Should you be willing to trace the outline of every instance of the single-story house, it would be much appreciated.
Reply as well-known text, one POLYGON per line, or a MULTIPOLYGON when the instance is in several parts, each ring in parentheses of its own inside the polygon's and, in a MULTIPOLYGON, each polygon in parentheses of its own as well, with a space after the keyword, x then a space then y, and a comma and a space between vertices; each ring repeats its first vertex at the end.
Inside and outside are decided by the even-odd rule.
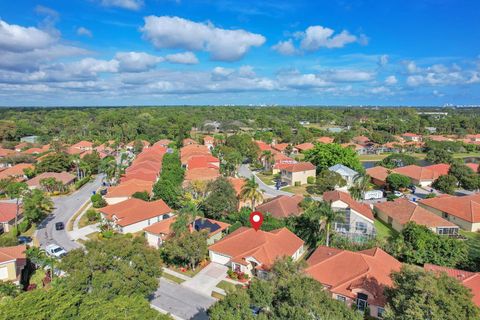
POLYGON ((200 155, 191 157, 188 161, 186 165, 187 170, 199 168, 219 168, 220 166, 220 160, 212 155, 208 154, 209 155, 200 155))
POLYGON ((26 250, 26 245, 17 245, 19 246, 7 247, 0 247, 0 281, 11 281, 16 284, 19 284, 21 278, 22 272, 27 263, 26 250))
POLYGON ((402 134, 401 136, 405 141, 409 141, 418 142, 422 141, 422 136, 417 134, 407 132, 407 133, 402 134))
POLYGON ((99 210, 103 220, 109 222, 119 233, 134 233, 143 230, 144 228, 162 220, 167 219, 173 215, 173 211, 163 200, 159 200, 148 202, 136 198, 133 198, 111 205, 104 207, 99 210))
MULTIPOLYGON (((4 232, 9 232, 14 226, 17 207, 16 208, 16 203, 10 202, 0 202, 0 234, 4 232)), ((17 218, 17 221, 21 221, 23 214, 22 215, 23 210, 21 206, 20 206, 19 210, 19 214, 17 218)))
POLYGON ((420 200, 419 205, 441 217, 457 225, 464 230, 475 232, 480 230, 480 193, 464 196, 456 196, 444 195, 444 196, 420 200))
MULTIPOLYGON (((174 235, 171 229, 171 225, 176 221, 176 215, 169 218, 164 220, 163 220, 145 228, 144 229, 148 243, 152 246, 157 248, 162 246, 163 242, 174 235)), ((200 231, 207 230, 209 234, 207 242, 209 246, 222 238, 226 229, 231 225, 229 224, 211 219, 197 217, 195 221, 189 225, 190 231, 200 231)))
POLYGON ((296 184, 301 184, 299 185, 307 184, 307 177, 316 177, 316 166, 309 162, 299 162, 294 164, 290 164, 286 166, 281 169, 281 178, 282 182, 286 182, 287 184, 292 186, 296 184))
POLYGON ((263 214, 270 213, 274 217, 278 219, 286 218, 290 216, 299 216, 303 211, 299 204, 303 201, 303 197, 299 195, 288 196, 286 195, 279 195, 256 207, 256 211, 262 212, 263 214))
POLYGON ((38 175, 31 179, 26 182, 29 187, 29 188, 33 189, 37 188, 41 188, 41 181, 45 179, 53 178, 57 181, 61 182, 63 186, 67 187, 73 184, 75 181, 77 177, 74 175, 67 172, 63 172, 59 173, 55 172, 45 172, 38 175))
POLYGON ((325 136, 321 137, 320 137, 315 140, 320 143, 329 144, 334 142, 334 138, 325 136))
POLYGON ((18 181, 23 181, 27 180, 27 178, 24 172, 24 170, 29 169, 34 169, 33 165, 29 163, 20 163, 18 164, 17 164, 7 168, 0 172, 0 179, 8 179, 13 178, 18 181))
POLYGON ((438 173, 427 168, 415 165, 410 165, 402 167, 396 168, 395 167, 394 172, 408 177, 409 177, 413 184, 424 186, 429 186, 439 177, 438 173))
POLYGON ((221 175, 218 168, 196 168, 194 169, 186 170, 185 175, 184 181, 182 186, 186 187, 193 181, 207 181, 207 182, 215 180, 221 175))
POLYGON ((211 151, 214 147, 215 143, 215 139, 211 136, 207 136, 209 135, 203 137, 203 141, 204 145, 208 147, 211 151))
POLYGON ((314 148, 314 144, 307 142, 305 143, 299 144, 294 147, 294 151, 296 148, 296 153, 302 153, 306 151, 310 150, 314 148))
POLYGON ((82 151, 93 150, 93 143, 89 141, 87 141, 83 140, 79 142, 70 146, 70 148, 72 148, 77 149, 82 151))
POLYGON ((476 306, 480 307, 480 272, 470 272, 462 270, 454 269, 449 268, 430 264, 425 264, 424 267, 425 271, 440 273, 444 273, 449 276, 458 280, 463 285, 471 291, 472 295, 472 301, 476 306))
POLYGON ((346 188, 347 188, 351 187, 354 183, 355 178, 360 174, 356 171, 344 165, 340 164, 336 164, 336 165, 329 167, 328 170, 339 174, 346 182, 346 188))
POLYGON ((253 228, 241 227, 209 247, 209 251, 210 261, 231 267, 233 271, 245 273, 250 276, 254 275, 260 278, 267 278, 268 273, 276 259, 284 257, 291 257, 294 261, 298 261, 305 252, 304 241, 286 228, 279 229, 268 232, 260 230, 256 231, 253 228))
POLYGON ((104 198, 109 205, 111 205, 130 199, 134 193, 139 192, 146 192, 151 195, 153 187, 153 181, 148 181, 136 179, 132 179, 121 183, 119 185, 108 188, 107 193, 104 198))
POLYGON ((356 136, 351 139, 351 141, 354 143, 362 146, 366 146, 371 143, 370 139, 368 137, 364 136, 356 136))
POLYGON ((374 207, 377 217, 386 223, 392 226, 394 230, 401 232, 407 222, 414 222, 419 225, 424 225, 434 232, 440 235, 458 235, 459 227, 453 223, 404 198, 398 198, 393 201, 389 201, 375 204, 374 207))
POLYGON ((239 202, 238 203, 238 208, 239 210, 244 207, 251 207, 251 200, 247 199, 241 199, 240 194, 241 196, 241 191, 246 182, 246 179, 242 178, 240 178, 228 177, 228 179, 235 191, 239 202))
POLYGON ((290 145, 287 143, 279 143, 277 144, 272 144, 272 148, 277 151, 282 153, 286 154, 287 147, 290 145))
POLYGON ((385 310, 386 300, 384 293, 384 289, 393 285, 390 275, 393 271, 398 272, 401 267, 401 263, 378 247, 357 252, 322 246, 320 246, 310 257, 307 261, 308 267, 304 270, 308 275, 322 284, 331 294, 332 298, 347 304, 349 306, 356 306, 357 310, 362 312, 369 308, 370 316, 378 318, 382 318, 385 310))
POLYGON ((381 166, 377 166, 370 168, 366 169, 366 173, 370 176, 371 180, 372 183, 380 187, 385 185, 386 184, 386 180, 389 174, 393 172, 392 170, 381 166))
POLYGON ((207 146, 195 144, 191 144, 186 146, 185 146, 180 149, 180 157, 182 165, 184 166, 187 164, 191 157, 195 156, 204 155, 209 155, 211 154, 210 150, 207 146))
POLYGON ((168 139, 162 139, 154 143, 152 147, 156 147, 160 146, 166 148, 167 148, 172 142, 174 142, 168 139))
POLYGON ((374 224, 374 215, 369 205, 358 202, 351 197, 348 193, 337 190, 332 191, 328 191, 323 194, 323 200, 331 203, 332 210, 343 212, 342 218, 334 224, 335 230, 339 233, 349 237, 353 240, 361 240, 365 237, 374 237, 376 234, 376 230, 374 224))

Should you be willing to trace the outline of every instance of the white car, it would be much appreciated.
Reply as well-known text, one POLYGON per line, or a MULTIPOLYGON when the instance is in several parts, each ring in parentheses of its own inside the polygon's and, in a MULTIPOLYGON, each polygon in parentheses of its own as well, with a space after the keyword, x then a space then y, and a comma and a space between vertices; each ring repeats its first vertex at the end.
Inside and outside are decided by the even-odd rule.
POLYGON ((394 191, 393 194, 397 197, 403 197, 404 195, 402 192, 398 191, 394 191))
POLYGON ((47 255, 58 258, 60 258, 66 255, 67 253, 67 251, 61 247, 55 244, 51 244, 46 247, 46 251, 47 255))

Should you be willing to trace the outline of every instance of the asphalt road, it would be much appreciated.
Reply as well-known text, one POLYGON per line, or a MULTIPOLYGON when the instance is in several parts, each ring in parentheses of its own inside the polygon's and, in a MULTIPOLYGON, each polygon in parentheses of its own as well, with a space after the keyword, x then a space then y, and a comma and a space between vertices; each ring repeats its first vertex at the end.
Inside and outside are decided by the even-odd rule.
POLYGON ((62 247, 67 251, 75 249, 81 246, 70 238, 66 230, 68 221, 82 206, 87 201, 88 201, 94 190, 95 191, 101 186, 103 175, 97 175, 94 181, 88 183, 78 190, 70 195, 57 197, 53 198, 55 210, 50 215, 37 226, 37 237, 40 247, 44 249, 46 245, 54 243, 62 247), (55 230, 55 222, 63 222, 65 226, 65 229, 59 231, 55 230))
MULTIPOLYGON (((285 195, 290 196, 294 194, 292 193, 280 190, 275 190, 277 189, 266 184, 260 179, 255 175, 255 180, 259 185, 260 188, 264 193, 273 197, 281 195, 285 195)), ((247 178, 251 178, 252 174, 254 175, 254 174, 250 169, 248 165, 243 164, 239 167, 238 174, 242 177, 247 178)))
POLYGON ((209 320, 206 311, 216 300, 213 298, 183 286, 161 278, 159 287, 155 293, 155 295, 150 302, 153 306, 161 309, 181 319, 190 320, 209 320))

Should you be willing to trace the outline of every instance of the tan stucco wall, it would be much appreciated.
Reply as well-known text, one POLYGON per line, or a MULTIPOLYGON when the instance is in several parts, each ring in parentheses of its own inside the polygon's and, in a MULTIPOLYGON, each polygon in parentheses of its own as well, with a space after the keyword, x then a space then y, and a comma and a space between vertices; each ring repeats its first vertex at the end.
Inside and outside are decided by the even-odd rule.
POLYGON ((15 281, 17 277, 16 272, 16 265, 15 261, 11 261, 3 264, 0 264, 0 269, 7 269, 7 278, 0 279, 0 280, 5 281, 15 281))
MULTIPOLYGON (((469 231, 475 232, 480 230, 480 223, 472 223, 459 218, 450 214, 449 213, 446 219, 447 220, 457 225, 464 230, 469 231)), ((420 206, 443 218, 443 212, 424 204, 420 203, 419 204, 420 206)))

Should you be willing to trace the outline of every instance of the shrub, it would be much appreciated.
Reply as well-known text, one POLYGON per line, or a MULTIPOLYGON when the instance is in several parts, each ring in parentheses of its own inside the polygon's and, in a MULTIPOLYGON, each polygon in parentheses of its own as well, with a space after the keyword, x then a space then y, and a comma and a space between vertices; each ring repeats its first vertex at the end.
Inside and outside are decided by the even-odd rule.
POLYGON ((111 230, 106 230, 101 233, 103 238, 108 239, 112 238, 114 236, 114 232, 111 230))
POLYGON ((90 209, 88 210, 87 210, 86 214, 88 221, 96 221, 100 218, 100 214, 95 210, 94 209, 90 209))
POLYGON ((76 190, 80 189, 83 186, 91 180, 91 176, 87 176, 75 182, 75 186, 74 184, 76 190))
POLYGON ((24 233, 25 232, 29 229, 31 225, 29 220, 27 219, 25 219, 19 223, 18 226, 18 230, 20 233, 24 233))
POLYGON ((227 274, 229 278, 233 279, 237 279, 238 277, 237 273, 232 270, 233 269, 228 269, 227 274))
POLYGON ((91 201, 94 208, 101 208, 106 206, 107 204, 106 202, 101 195, 97 193, 91 196, 91 201))
POLYGON ((311 176, 307 177, 307 183, 310 184, 314 184, 315 182, 315 177, 311 176))

